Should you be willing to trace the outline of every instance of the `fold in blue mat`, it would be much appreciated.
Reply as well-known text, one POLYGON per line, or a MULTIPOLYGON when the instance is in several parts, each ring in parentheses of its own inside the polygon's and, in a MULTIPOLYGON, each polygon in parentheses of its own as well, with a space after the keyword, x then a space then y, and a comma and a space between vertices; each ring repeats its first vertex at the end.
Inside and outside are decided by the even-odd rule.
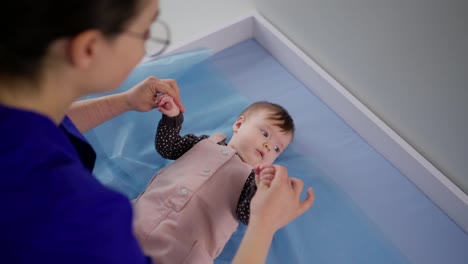
MULTIPOLYGON (((468 236, 423 194, 384 158, 371 147, 330 109, 291 75, 255 41, 249 40, 211 56, 206 50, 180 54, 142 65, 137 68, 119 90, 125 90, 150 75, 154 75, 160 78, 175 78, 180 86, 182 98, 187 109, 182 133, 209 134, 220 131, 231 137, 231 126, 240 111, 252 101, 266 100, 281 104, 289 110, 296 122, 297 130, 293 143, 279 159, 277 163, 287 166, 290 174, 303 179, 306 185, 314 188, 316 201, 312 209, 276 234, 269 254, 267 263, 465 263, 468 258, 468 236)), ((137 196, 156 172, 170 162, 160 157, 154 150, 154 133, 161 114, 157 110, 147 113, 127 113, 89 132, 85 136, 97 150, 98 158, 94 173, 100 181, 132 198, 137 196)), ((241 224, 215 263, 230 263, 236 251, 246 227, 241 224)))
MULTIPOLYGON (((128 89, 142 80, 150 76, 155 76, 161 79, 171 78, 176 79, 179 85, 186 110, 182 133, 210 134, 217 131, 230 135, 230 128, 238 114, 238 109, 242 109, 249 103, 246 99, 235 92, 223 78, 210 67, 210 63, 206 61, 210 56, 210 52, 206 50, 200 50, 176 55, 141 65, 131 73, 128 79, 115 91, 108 93, 89 96, 90 98, 123 91, 128 89)), ((131 199, 135 198, 144 188, 157 171, 171 162, 159 156, 154 147, 154 140, 157 124, 162 116, 156 109, 147 113, 133 112, 126 113, 84 134, 98 153, 94 173, 99 180, 106 185, 125 194, 131 199)))

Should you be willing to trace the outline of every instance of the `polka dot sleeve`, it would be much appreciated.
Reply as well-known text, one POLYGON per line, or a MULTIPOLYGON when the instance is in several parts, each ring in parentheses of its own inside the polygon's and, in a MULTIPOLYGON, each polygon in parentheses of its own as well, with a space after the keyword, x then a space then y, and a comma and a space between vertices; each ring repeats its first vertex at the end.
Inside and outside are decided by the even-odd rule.
POLYGON ((178 158, 193 147, 196 144, 200 141, 209 137, 208 135, 197 136, 193 134, 188 134, 181 137, 180 132, 184 118, 182 113, 175 117, 169 117, 164 114, 158 124, 155 139, 155 146, 156 150, 161 156, 165 158, 174 160, 178 158))
POLYGON ((257 189, 257 188, 255 184, 255 173, 252 171, 248 177, 241 193, 238 203, 236 214, 240 222, 241 222, 246 225, 248 225, 250 214, 250 203, 257 189))

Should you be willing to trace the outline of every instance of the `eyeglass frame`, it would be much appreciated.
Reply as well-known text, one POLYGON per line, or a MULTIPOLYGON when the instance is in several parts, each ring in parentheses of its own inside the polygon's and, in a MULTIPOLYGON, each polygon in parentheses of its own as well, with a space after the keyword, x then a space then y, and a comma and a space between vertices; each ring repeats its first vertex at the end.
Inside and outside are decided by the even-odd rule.
POLYGON ((168 25, 165 21, 159 19, 153 23, 159 23, 162 25, 166 32, 167 38, 165 39, 151 36, 151 33, 149 29, 148 32, 143 33, 139 33, 132 31, 128 30, 123 32, 131 36, 137 37, 142 39, 146 42, 149 41, 154 42, 159 44, 163 44, 163 46, 160 50, 155 53, 150 54, 147 50, 147 56, 150 58, 155 57, 160 55, 167 49, 171 42, 171 32, 168 25))

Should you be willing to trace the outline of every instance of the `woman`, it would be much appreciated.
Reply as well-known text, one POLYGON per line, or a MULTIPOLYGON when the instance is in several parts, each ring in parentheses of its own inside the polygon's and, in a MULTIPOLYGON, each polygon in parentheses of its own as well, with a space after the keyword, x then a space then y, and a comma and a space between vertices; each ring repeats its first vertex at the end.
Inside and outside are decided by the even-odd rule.
MULTIPOLYGON (((131 231, 132 209, 127 198, 101 185, 92 174, 95 158, 94 152, 81 133, 129 110, 148 111, 156 107, 155 99, 156 93, 168 93, 183 110, 176 82, 151 77, 126 92, 89 101, 73 102, 84 95, 112 90, 119 86, 145 53, 144 44, 149 38, 149 27, 158 16, 159 4, 157 0, 47 0, 41 1, 17 0, 2 4, 0 20, 6 29, 0 38, 0 125, 3 141, 0 150, 0 192, 1 210, 0 263, 145 263, 149 261, 143 254, 131 231)), ((303 182, 288 177, 285 168, 277 166, 275 177, 271 183, 260 185, 251 205, 251 221, 234 263, 264 263, 274 232, 307 210, 313 203, 312 192, 304 202, 299 200, 303 182)))

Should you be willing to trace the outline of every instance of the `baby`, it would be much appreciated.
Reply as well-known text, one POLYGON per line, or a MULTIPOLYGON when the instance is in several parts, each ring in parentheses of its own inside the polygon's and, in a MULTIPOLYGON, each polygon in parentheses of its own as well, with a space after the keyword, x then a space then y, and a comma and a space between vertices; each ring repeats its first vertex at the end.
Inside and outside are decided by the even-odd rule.
POLYGON ((156 132, 155 145, 158 152, 164 157, 175 161, 158 172, 141 195, 134 200, 135 219, 134 224, 134 231, 144 251, 156 264, 191 263, 198 264, 213 263, 237 227, 239 221, 245 224, 249 223, 250 201, 256 191, 256 186, 260 178, 268 184, 273 178, 275 172, 272 164, 290 143, 294 133, 293 119, 285 109, 277 104, 266 102, 256 102, 247 107, 239 116, 232 126, 233 132, 231 140, 226 145, 226 137, 220 133, 198 136, 191 134, 183 136, 179 135, 183 121, 183 115, 170 96, 162 95, 157 97, 158 110, 163 114, 156 132))

